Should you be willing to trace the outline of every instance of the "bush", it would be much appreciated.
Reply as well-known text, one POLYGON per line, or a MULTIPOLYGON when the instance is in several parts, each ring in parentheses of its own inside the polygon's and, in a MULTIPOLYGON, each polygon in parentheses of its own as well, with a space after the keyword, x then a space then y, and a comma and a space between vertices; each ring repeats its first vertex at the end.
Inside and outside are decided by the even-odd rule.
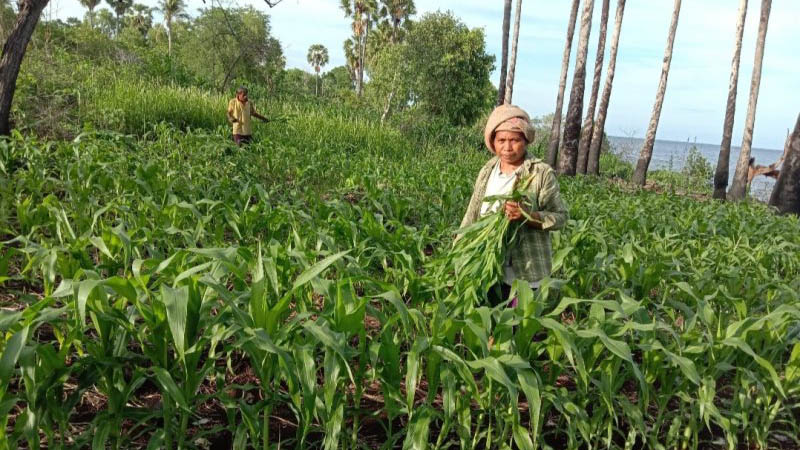
POLYGON ((696 182, 702 184, 710 184, 713 176, 713 170, 712 166, 699 150, 696 145, 692 145, 688 151, 682 173, 696 182))

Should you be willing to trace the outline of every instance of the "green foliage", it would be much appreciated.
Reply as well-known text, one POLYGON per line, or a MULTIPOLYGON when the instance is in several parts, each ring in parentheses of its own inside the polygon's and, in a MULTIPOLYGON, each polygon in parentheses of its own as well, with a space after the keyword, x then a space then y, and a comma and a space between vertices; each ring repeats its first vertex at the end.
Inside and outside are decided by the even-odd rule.
MULTIPOLYGON (((628 192, 585 176, 560 180, 571 218, 566 228, 553 234, 554 276, 536 292, 516 284, 517 309, 462 306, 475 293, 454 294, 459 276, 445 263, 452 254, 452 237, 472 189, 473 178, 488 154, 450 144, 419 141, 339 109, 282 104, 272 110, 287 121, 258 129, 255 143, 241 150, 212 129, 183 132, 164 124, 150 128, 142 139, 105 132, 86 132, 73 141, 47 143, 17 135, 0 143, 0 278, 4 290, 0 315, 0 411, 2 446, 130 447, 147 441, 153 447, 188 447, 230 435, 239 449, 247 446, 352 447, 369 439, 412 447, 627 447, 778 446, 797 442, 800 386, 800 312, 795 301, 800 287, 800 237, 797 218, 775 217, 760 205, 705 202, 643 191, 628 192), (83 415, 77 404, 86 392, 107 399, 96 415, 83 415), (240 373, 251 373, 258 381, 237 382, 240 373)), ((181 89, 125 83, 155 98, 194 97, 181 89)), ((496 246, 487 246, 481 258, 497 257, 496 246)), ((469 259, 465 270, 485 270, 469 259)))
POLYGON ((711 190, 713 181, 713 168, 701 153, 696 146, 692 145, 687 151, 683 161, 683 165, 679 173, 672 170, 657 170, 652 172, 650 178, 654 181, 671 189, 685 192, 689 191, 691 192, 708 194, 711 190))
POLYGON ((201 9, 200 15, 193 21, 191 33, 181 33, 182 41, 174 50, 181 62, 208 86, 224 90, 236 85, 236 80, 245 80, 266 85, 274 90, 278 74, 283 70, 285 63, 280 44, 271 34, 269 16, 253 7, 224 9, 217 7, 201 9))
POLYGON ((112 130, 142 135, 152 128, 151 124, 165 122, 182 129, 193 128, 203 128, 211 130, 226 124, 224 114, 229 99, 222 95, 212 95, 198 88, 185 88, 120 78, 108 84, 93 96, 90 104, 86 106, 85 122, 97 129, 112 130))
POLYGON ((713 175, 713 169, 711 165, 694 144, 689 149, 687 153, 683 167, 681 172, 691 178, 698 180, 699 182, 708 184, 711 182, 713 175))
POLYGON ((353 84, 346 66, 338 66, 329 70, 322 75, 322 95, 332 96, 336 96, 349 91, 353 91, 353 84))
POLYGON ((430 116, 445 117, 452 125, 470 125, 492 105, 492 86, 488 77, 493 67, 494 58, 486 53, 483 31, 478 29, 470 29, 450 13, 432 13, 424 16, 414 24, 402 44, 386 47, 375 56, 370 67, 371 88, 381 107, 394 90, 392 101, 398 108, 413 107, 430 116))

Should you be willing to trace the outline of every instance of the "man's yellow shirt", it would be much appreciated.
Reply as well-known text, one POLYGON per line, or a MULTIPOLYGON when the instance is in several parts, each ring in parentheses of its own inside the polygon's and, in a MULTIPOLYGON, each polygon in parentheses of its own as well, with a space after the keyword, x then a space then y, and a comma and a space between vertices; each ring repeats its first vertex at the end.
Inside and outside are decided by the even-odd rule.
POLYGON ((253 104, 249 99, 246 103, 242 103, 235 98, 231 100, 230 99, 227 110, 231 116, 237 120, 237 122, 233 123, 233 134, 243 135, 247 136, 252 135, 252 114, 257 113, 253 104))

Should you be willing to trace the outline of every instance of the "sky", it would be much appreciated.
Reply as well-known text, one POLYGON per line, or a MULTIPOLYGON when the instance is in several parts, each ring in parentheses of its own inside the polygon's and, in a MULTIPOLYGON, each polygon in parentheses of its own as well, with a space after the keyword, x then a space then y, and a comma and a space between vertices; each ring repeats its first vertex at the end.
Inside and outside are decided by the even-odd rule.
MULTIPOLYGON (((661 139, 720 144, 729 83, 739 0, 683 0, 665 98, 657 135, 661 139)), ((627 0, 624 15, 613 86, 605 132, 616 136, 643 137, 650 119, 662 66, 667 35, 674 4, 673 0, 627 0)), ((753 139, 753 147, 782 149, 788 128, 792 127, 800 110, 800 59, 796 56, 800 37, 800 0, 773 0, 766 42, 753 139)), ((571 0, 525 0, 523 4, 513 101, 535 117, 554 112, 571 0)), ((320 42, 328 48, 331 59, 327 69, 344 64, 343 41, 349 37, 351 29, 338 0, 284 0, 272 9, 262 0, 222 0, 226 5, 253 6, 270 15, 273 34, 282 44, 288 67, 311 70, 306 60, 307 48, 320 42)), ((450 11, 468 26, 485 30, 488 53, 496 55, 496 65, 499 69, 503 0, 416 0, 417 19, 430 12, 450 11)), ((744 33, 739 75, 733 145, 741 145, 748 103, 761 1, 750 0, 744 33)), ((587 67, 585 104, 588 100, 596 52, 602 0, 595 0, 587 67)), ((85 11, 76 0, 52 0, 44 14, 44 18, 82 17, 85 11)), ((579 9, 564 107, 565 114, 571 84, 580 22, 579 9)), ((212 0, 188 0, 190 14, 210 5, 212 0)), ((611 0, 607 41, 611 36, 617 1, 611 0)), ((496 86, 500 72, 497 68, 491 75, 496 86)), ((138 0, 150 6, 156 6, 156 0, 138 0)), ((604 64, 608 65, 608 44, 604 64)))

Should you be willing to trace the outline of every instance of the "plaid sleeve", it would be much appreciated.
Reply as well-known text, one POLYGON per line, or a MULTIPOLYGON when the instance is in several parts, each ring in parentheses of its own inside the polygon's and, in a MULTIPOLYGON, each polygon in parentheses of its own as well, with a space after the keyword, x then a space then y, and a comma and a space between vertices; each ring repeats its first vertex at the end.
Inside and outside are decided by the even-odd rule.
POLYGON ((549 169, 543 174, 541 187, 538 193, 539 214, 543 221, 542 230, 557 230, 563 228, 568 218, 568 211, 566 206, 561 197, 558 182, 553 170, 549 169))

